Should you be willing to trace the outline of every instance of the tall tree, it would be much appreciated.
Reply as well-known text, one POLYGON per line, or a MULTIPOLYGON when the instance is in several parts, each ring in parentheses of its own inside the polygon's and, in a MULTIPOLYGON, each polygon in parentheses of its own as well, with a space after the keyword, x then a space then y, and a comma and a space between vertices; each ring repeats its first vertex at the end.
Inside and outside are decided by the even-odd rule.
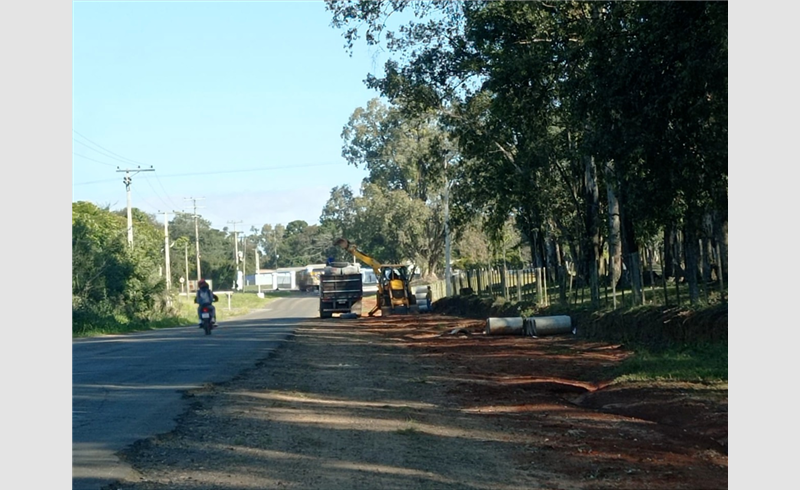
MULTIPOLYGON (((385 76, 367 78, 368 85, 377 89, 404 114, 419 115, 433 109, 442 111, 459 149, 459 164, 454 181, 455 219, 481 215, 490 231, 497 230, 512 215, 529 240, 537 262, 541 260, 548 235, 565 241, 561 248, 579 260, 579 272, 592 286, 592 300, 599 301, 597 266, 606 235, 617 257, 618 242, 638 295, 639 246, 666 229, 682 228, 691 300, 696 301, 700 256, 699 242, 702 238, 710 249, 706 216, 720 216, 719 223, 709 227, 724 231, 727 214, 727 3, 721 2, 433 2, 390 0, 363 1, 328 1, 335 27, 343 29, 349 48, 362 33, 369 44, 384 44, 395 57, 384 66, 385 76), (387 19, 397 11, 411 12, 415 19, 390 32, 387 19), (609 219, 601 218, 607 206, 609 219)), ((715 242, 728 243, 724 233, 715 231, 715 242)))

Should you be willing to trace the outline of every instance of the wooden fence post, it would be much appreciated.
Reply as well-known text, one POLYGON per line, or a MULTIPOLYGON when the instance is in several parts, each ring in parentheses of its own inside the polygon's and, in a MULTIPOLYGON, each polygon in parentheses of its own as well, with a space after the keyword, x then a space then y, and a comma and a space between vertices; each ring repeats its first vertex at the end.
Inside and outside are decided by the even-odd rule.
POLYGON ((721 300, 723 302, 725 302, 724 282, 723 275, 723 261, 720 248, 719 243, 717 243, 716 248, 716 253, 718 260, 718 268, 717 272, 719 280, 721 300))
POLYGON ((543 285, 544 295, 544 304, 545 306, 549 306, 549 295, 547 289, 547 269, 545 266, 542 270, 543 285))
POLYGON ((662 275, 662 280, 664 292, 664 304, 665 306, 669 305, 668 295, 667 278, 667 273, 664 262, 666 253, 666 248, 667 244, 665 239, 664 241, 664 254, 660 254, 660 260, 662 275))

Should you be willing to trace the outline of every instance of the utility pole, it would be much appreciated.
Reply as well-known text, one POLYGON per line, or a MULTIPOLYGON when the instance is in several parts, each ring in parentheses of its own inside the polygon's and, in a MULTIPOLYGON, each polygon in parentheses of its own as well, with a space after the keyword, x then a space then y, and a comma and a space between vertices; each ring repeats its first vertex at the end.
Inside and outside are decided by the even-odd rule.
POLYGON ((277 223, 273 229, 273 241, 274 245, 275 263, 275 268, 277 271, 278 265, 278 261, 279 257, 278 250, 277 223))
POLYGON ((170 257, 169 254, 170 245, 168 229, 168 212, 164 211, 164 227, 165 243, 164 247, 165 251, 165 256, 166 288, 168 292, 171 287, 170 257))
POLYGON ((246 253, 247 236, 243 234, 242 239, 243 244, 242 257, 242 287, 243 289, 246 285, 246 253))
MULTIPOLYGON (((183 283, 181 286, 182 290, 184 283, 186 287, 185 291, 188 297, 189 290, 188 257, 188 249, 189 241, 188 237, 181 237, 180 240, 184 242, 185 254, 185 273, 182 279, 183 283), (182 239, 185 238, 185 241, 182 239)), ((172 211, 177 215, 186 215, 190 214, 182 211, 172 211)))
POLYGON ((258 282, 258 275, 260 267, 259 262, 258 254, 258 250, 257 243, 254 247, 254 258, 255 262, 254 273, 254 283, 258 284, 258 292, 260 293, 261 291, 260 286, 260 282, 258 282))
POLYGON ((188 241, 187 239, 184 243, 185 247, 185 276, 186 292, 188 298, 189 291, 189 287, 188 262, 188 241))
POLYGON ((235 288, 241 289, 241 286, 239 278, 239 261, 238 242, 236 228, 236 223, 242 223, 242 221, 228 221, 228 223, 233 224, 234 247, 235 263, 235 267, 236 275, 234 287, 235 288))
POLYGON ((130 172, 134 172, 135 175, 143 171, 154 171, 152 166, 148 169, 141 169, 141 167, 137 167, 137 169, 120 169, 118 166, 116 172, 125 172, 126 174, 122 181, 126 185, 127 203, 127 228, 128 242, 129 246, 133 247, 133 229, 132 218, 131 195, 131 183, 132 181, 130 172))
POLYGON ((197 276, 198 283, 202 277, 201 272, 200 258, 199 237, 198 217, 197 212, 197 206, 196 201, 200 199, 205 199, 202 197, 198 198, 191 197, 187 198, 184 198, 184 200, 191 200, 193 203, 193 215, 195 223, 196 243, 196 254, 197 276))

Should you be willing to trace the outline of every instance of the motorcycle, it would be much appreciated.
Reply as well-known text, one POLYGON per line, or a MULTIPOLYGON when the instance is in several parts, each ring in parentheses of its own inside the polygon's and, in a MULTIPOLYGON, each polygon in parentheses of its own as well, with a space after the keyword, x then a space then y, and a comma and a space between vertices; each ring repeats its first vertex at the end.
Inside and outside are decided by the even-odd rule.
POLYGON ((200 316, 201 317, 202 327, 206 335, 211 335, 211 330, 215 327, 212 323, 212 318, 211 309, 207 306, 202 306, 200 316))
POLYGON ((210 335, 212 329, 216 327, 213 311, 211 304, 218 301, 217 295, 210 292, 207 288, 207 286, 202 286, 194 300, 195 303, 200 303, 199 313, 200 319, 200 326, 204 331, 206 335, 210 335), (211 303, 207 303, 210 299, 211 303))

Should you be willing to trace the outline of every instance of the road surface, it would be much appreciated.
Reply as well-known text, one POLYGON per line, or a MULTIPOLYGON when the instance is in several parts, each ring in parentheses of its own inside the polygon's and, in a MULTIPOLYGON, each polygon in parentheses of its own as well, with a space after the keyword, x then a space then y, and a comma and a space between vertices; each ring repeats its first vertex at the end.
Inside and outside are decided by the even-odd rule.
POLYGON ((299 296, 278 299, 268 304, 267 308, 233 320, 224 322, 207 337, 198 326, 173 328, 140 333, 73 340, 73 403, 73 490, 96 490, 115 481, 132 475, 132 469, 117 458, 115 453, 138 440, 171 431, 175 426, 175 418, 188 407, 182 397, 183 391, 229 380, 245 369, 252 367, 292 335, 297 324, 304 319, 318 317, 318 299, 314 296, 299 296))

